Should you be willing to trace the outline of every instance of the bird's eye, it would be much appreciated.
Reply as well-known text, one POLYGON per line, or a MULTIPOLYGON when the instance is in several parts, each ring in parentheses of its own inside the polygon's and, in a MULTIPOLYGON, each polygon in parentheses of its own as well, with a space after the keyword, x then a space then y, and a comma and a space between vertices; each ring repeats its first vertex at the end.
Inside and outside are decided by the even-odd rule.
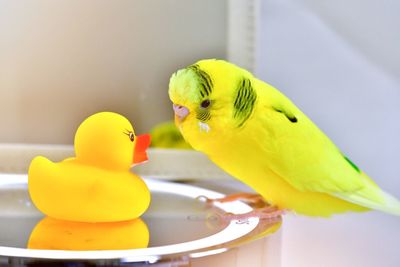
POLYGON ((206 108, 210 106, 211 103, 209 99, 205 99, 207 100, 203 100, 200 105, 202 108, 206 108))
POLYGON ((129 132, 129 137, 132 142, 133 142, 135 138, 133 133, 131 132, 129 132))

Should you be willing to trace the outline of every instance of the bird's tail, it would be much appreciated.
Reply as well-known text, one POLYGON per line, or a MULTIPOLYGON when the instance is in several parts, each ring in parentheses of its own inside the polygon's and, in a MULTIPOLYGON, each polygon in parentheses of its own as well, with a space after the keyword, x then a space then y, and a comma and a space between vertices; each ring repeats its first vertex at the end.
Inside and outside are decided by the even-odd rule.
POLYGON ((372 209, 377 210, 391 214, 395 215, 400 216, 400 201, 395 197, 379 188, 369 177, 364 174, 366 185, 363 189, 353 192, 347 192, 335 193, 334 195, 340 198, 353 203, 372 209))
POLYGON ((382 190, 382 194, 383 196, 385 201, 385 205, 381 206, 378 208, 376 209, 395 215, 400 216, 400 201, 391 195, 383 191, 382 190))

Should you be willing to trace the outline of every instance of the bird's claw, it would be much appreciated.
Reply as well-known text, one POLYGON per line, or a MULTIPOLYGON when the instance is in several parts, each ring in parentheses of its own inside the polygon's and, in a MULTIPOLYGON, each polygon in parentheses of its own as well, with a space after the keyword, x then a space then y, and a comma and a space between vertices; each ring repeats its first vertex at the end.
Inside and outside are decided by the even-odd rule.
POLYGON ((258 208, 267 206, 269 204, 265 202, 265 201, 262 196, 258 194, 248 193, 236 193, 238 194, 233 194, 220 198, 211 199, 203 195, 197 197, 197 200, 204 202, 208 204, 220 203, 224 203, 236 201, 240 201, 244 202, 250 206, 254 208, 258 208))
POLYGON ((223 220, 231 221, 236 219, 239 223, 243 223, 247 222, 250 218, 258 218, 262 220, 274 221, 279 222, 277 221, 281 221, 281 216, 287 211, 283 210, 279 210, 276 206, 267 206, 269 207, 254 209, 251 211, 246 213, 238 214, 227 213, 219 214, 219 217, 223 220))
POLYGON ((235 201, 242 201, 244 202, 253 208, 253 210, 249 212, 241 214, 226 213, 214 206, 213 207, 215 208, 212 216, 209 216, 209 219, 225 223, 229 223, 231 221, 236 220, 238 224, 243 224, 248 223, 250 218, 255 218, 272 223, 280 222, 282 219, 282 215, 286 213, 286 210, 281 210, 276 206, 268 205, 260 195, 247 193, 239 193, 220 198, 212 199, 205 196, 201 196, 197 197, 198 200, 203 202, 209 205, 216 203, 225 203, 235 201))

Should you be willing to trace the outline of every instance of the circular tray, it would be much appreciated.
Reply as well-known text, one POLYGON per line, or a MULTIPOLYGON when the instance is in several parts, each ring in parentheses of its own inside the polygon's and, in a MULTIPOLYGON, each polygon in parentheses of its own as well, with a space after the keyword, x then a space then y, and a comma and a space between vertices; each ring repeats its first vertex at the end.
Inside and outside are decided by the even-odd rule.
POLYGON ((205 196, 209 198, 218 198, 224 195, 217 192, 193 186, 170 182, 165 182, 149 179, 145 180, 152 194, 152 202, 149 209, 142 218, 149 230, 150 239, 148 247, 143 248, 116 250, 111 249, 82 251, 74 250, 27 249, 29 237, 36 224, 45 217, 33 206, 27 191, 27 176, 14 174, 0 174, 0 264, 15 264, 21 266, 36 264, 43 266, 49 264, 78 262, 83 265, 98 266, 111 265, 138 266, 154 264, 158 266, 163 262, 175 262, 179 266, 178 262, 189 262, 191 258, 195 258, 220 253, 246 242, 253 240, 272 232, 279 228, 281 222, 264 222, 256 218, 251 218, 245 221, 234 220, 226 222, 216 215, 226 212, 233 213, 242 213, 250 211, 252 208, 246 204, 238 201, 227 203, 216 203, 211 207, 198 200, 198 196, 205 196))

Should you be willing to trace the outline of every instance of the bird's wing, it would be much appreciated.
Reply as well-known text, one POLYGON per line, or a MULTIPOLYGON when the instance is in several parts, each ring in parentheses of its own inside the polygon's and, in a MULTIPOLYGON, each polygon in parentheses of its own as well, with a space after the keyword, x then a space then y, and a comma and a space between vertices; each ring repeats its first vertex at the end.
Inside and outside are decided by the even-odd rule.
POLYGON ((366 183, 364 176, 357 166, 341 153, 340 151, 318 127, 292 103, 282 95, 281 101, 271 105, 265 105, 261 117, 257 118, 261 124, 265 135, 269 137, 261 140, 268 154, 268 167, 300 191, 308 191, 329 193, 348 192, 354 192, 362 189, 366 183))
POLYGON ((263 117, 257 120, 262 122, 263 135, 268 137, 261 140, 268 157, 268 167, 298 190, 305 192, 322 192, 362 206, 380 210, 400 216, 400 201, 382 190, 348 158, 342 154, 324 133, 293 104, 288 99, 284 98, 278 105, 264 105, 263 117))

